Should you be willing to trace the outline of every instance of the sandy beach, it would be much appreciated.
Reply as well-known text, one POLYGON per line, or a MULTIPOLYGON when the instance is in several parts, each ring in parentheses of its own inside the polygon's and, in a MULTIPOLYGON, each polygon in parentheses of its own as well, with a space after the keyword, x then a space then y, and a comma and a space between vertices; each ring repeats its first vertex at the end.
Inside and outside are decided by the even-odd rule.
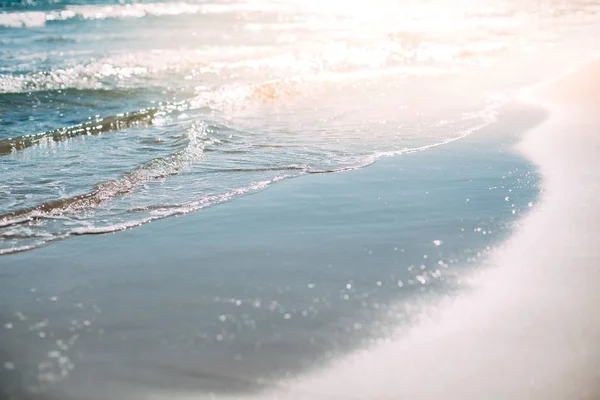
POLYGON ((490 257, 491 268, 473 278, 474 292, 437 306, 430 315, 428 321, 380 345, 357 353, 294 383, 281 392, 269 393, 260 398, 279 399, 317 398, 438 399, 596 399, 600 394, 600 320, 594 311, 600 299, 597 288, 600 277, 597 237, 600 224, 597 200, 600 195, 600 145, 598 107, 600 88, 600 64, 596 62, 527 94, 527 98, 545 106, 552 112, 547 120, 527 133, 517 147, 540 168, 542 182, 542 195, 535 211, 524 220, 515 234, 490 257))

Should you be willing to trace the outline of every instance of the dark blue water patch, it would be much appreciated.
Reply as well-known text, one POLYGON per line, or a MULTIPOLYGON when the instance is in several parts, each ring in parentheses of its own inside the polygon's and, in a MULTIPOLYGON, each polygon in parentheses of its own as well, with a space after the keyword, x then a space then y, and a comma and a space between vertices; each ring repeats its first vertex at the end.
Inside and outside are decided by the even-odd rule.
MULTIPOLYGON (((357 172, 306 176, 279 184, 264 192, 182 218, 169 219, 115 235, 73 239, 27 253, 0 258, 0 275, 4 290, 0 291, 2 322, 13 324, 2 339, 2 347, 12 349, 22 377, 35 370, 58 340, 65 341, 77 333, 77 343, 62 352, 75 366, 63 382, 42 387, 56 393, 91 392, 98 398, 114 398, 102 390, 109 383, 125 382, 142 390, 173 388, 207 391, 243 391, 261 388, 261 381, 302 370, 388 334, 392 328, 409 323, 420 310, 420 301, 461 292, 460 277, 484 264, 486 251, 512 233, 512 226, 537 200, 539 178, 533 166, 511 150, 517 137, 511 129, 519 124, 519 132, 544 116, 527 111, 512 110, 496 125, 466 140, 445 147, 386 160, 357 172), (49 341, 39 337, 40 330, 27 330, 34 322, 48 320, 42 331, 49 341)), ((6 370, 1 379, 9 379, 6 370)))
POLYGON ((15 138, 27 135, 33 135, 88 122, 94 120, 156 107, 159 99, 164 98, 165 94, 161 90, 143 89, 98 90, 90 89, 70 89, 20 93, 12 93, 0 94, 0 139, 15 138))

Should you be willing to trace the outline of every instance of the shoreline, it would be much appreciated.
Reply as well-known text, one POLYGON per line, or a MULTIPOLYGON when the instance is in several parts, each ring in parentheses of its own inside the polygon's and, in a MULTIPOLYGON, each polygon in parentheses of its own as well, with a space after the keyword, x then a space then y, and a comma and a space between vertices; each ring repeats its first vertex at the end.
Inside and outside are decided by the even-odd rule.
POLYGON ((598 288, 600 255, 596 240, 600 223, 600 215, 595 206, 600 195, 600 169, 597 157, 600 153, 600 119, 596 113, 600 90, 600 62, 593 62, 570 75, 537 89, 530 99, 552 111, 550 118, 528 132, 518 146, 519 150, 537 165, 542 176, 542 196, 535 210, 523 220, 519 229, 490 258, 491 268, 471 278, 474 291, 437 305, 424 322, 378 346, 357 352, 325 368, 288 382, 286 389, 265 392, 259 399, 405 398, 416 399, 596 399, 600 394, 600 322, 595 307, 600 301, 598 288))
POLYGON ((259 193, 194 214, 167 219, 129 231, 94 237, 78 237, 33 251, 0 257, 6 291, 0 292, 0 317, 13 325, 0 346, 31 362, 33 368, 55 349, 48 343, 73 337, 64 330, 70 319, 78 320, 76 344, 63 352, 75 365, 63 381, 60 370, 49 370, 60 379, 48 394, 63 399, 133 397, 141 391, 144 398, 168 389, 224 393, 234 392, 238 397, 271 385, 287 373, 303 375, 320 363, 337 359, 377 338, 389 337, 397 322, 412 324, 413 313, 419 314, 421 300, 465 289, 456 280, 477 263, 478 253, 510 233, 507 224, 519 217, 510 210, 528 209, 527 203, 535 200, 535 174, 528 163, 510 149, 522 131, 545 117, 539 110, 515 106, 487 129, 461 141, 424 152, 385 159, 365 169, 330 175, 313 175, 283 182, 259 193), (49 325, 41 331, 53 340, 39 340, 27 326, 47 319, 49 325), (410 272, 409 264, 423 264, 431 274, 424 285, 418 269, 410 272), (87 381, 93 377, 118 391, 113 395, 87 381), (514 201, 504 201, 512 187, 514 201), (448 266, 448 274, 438 265, 438 259, 448 266), (17 311, 29 319, 20 323, 17 311), (435 278, 439 268, 444 279, 435 278), (178 353, 190 346, 188 354, 178 353), (243 359, 234 359, 237 350, 243 359))

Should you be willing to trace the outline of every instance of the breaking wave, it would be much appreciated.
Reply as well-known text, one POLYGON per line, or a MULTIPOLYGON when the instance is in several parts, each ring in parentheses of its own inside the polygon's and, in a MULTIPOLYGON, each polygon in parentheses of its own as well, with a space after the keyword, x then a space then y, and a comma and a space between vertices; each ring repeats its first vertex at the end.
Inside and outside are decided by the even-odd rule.
POLYGON ((203 14, 226 13, 242 11, 274 11, 280 8, 267 8, 249 3, 215 4, 198 4, 183 2, 168 2, 164 3, 138 3, 118 5, 72 5, 60 10, 56 10, 45 12, 40 11, 8 12, 0 13, 0 27, 11 28, 30 28, 44 26, 47 22, 58 21, 65 21, 73 19, 92 20, 117 19, 134 19, 148 17, 175 16, 185 14, 203 14))

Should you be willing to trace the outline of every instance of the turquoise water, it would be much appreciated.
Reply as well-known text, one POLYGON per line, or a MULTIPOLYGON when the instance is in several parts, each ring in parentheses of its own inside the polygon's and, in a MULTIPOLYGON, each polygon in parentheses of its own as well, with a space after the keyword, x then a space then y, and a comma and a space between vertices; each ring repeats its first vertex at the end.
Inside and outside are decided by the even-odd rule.
POLYGON ((353 349, 368 346, 421 318, 427 303, 468 291, 461 279, 484 265, 487 253, 509 235, 538 198, 538 177, 535 168, 512 150, 524 131, 545 118, 544 112, 512 102, 519 90, 559 74, 587 59, 596 48, 599 7, 593 2, 462 2, 360 1, 352 2, 274 1, 250 2, 148 2, 64 1, 0 2, 0 323, 0 394, 11 399, 92 399, 161 398, 157 393, 191 391, 199 397, 234 393, 234 397, 277 385, 280 380, 335 360, 353 349))

